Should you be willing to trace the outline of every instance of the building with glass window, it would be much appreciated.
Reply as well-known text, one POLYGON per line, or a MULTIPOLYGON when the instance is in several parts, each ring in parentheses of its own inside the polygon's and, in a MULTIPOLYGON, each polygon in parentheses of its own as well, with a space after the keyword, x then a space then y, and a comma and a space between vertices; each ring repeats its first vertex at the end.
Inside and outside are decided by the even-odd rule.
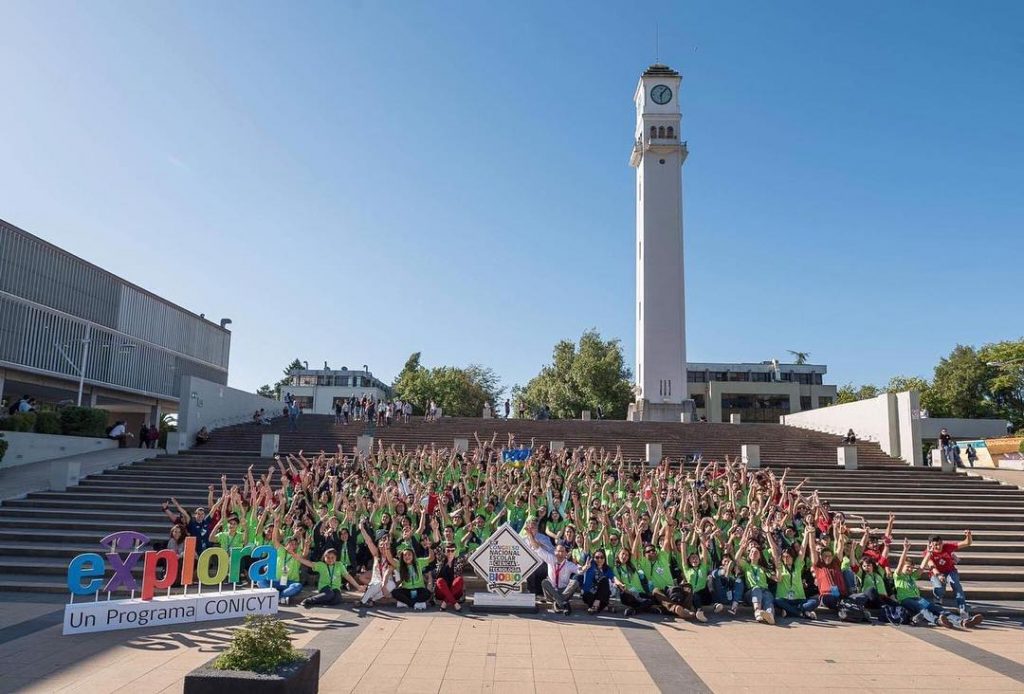
POLYGON ((180 377, 195 376, 220 384, 227 384, 231 333, 225 327, 229 320, 212 322, 0 219, 0 399, 11 402, 28 393, 42 404, 76 403, 103 408, 131 422, 154 421, 161 413, 178 411, 180 377))
POLYGON ((800 364, 786 364, 775 361, 756 363, 688 363, 687 368, 688 394, 694 400, 697 417, 706 417, 709 422, 728 422, 731 414, 740 414, 742 422, 763 422, 778 423, 780 416, 834 404, 837 393, 837 386, 822 383, 828 368, 824 365, 800 364))
POLYGON ((369 370, 351 370, 343 367, 337 370, 329 369, 296 369, 289 371, 290 384, 282 389, 281 396, 282 402, 289 393, 293 397, 303 413, 324 414, 333 414, 335 404, 345 399, 368 397, 378 400, 391 398, 392 392, 390 387, 372 375, 369 370))

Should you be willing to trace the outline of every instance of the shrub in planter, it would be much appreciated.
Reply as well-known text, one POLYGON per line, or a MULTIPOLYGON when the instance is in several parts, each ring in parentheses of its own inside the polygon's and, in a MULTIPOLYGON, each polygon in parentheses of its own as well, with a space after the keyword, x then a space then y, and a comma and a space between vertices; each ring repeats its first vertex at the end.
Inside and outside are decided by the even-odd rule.
POLYGON ((246 618, 245 626, 234 633, 228 650, 210 662, 185 676, 184 694, 229 694, 236 692, 247 694, 260 694, 264 692, 282 692, 302 694, 318 692, 319 672, 319 651, 314 649, 293 649, 286 625, 270 615, 254 615, 246 618))
POLYGON ((108 413, 101 409, 85 407, 69 407, 61 408, 60 417, 62 433, 67 435, 103 438, 105 435, 108 413))
POLYGON ((56 412, 44 411, 36 413, 34 429, 35 433, 48 434, 62 434, 62 427, 60 417, 56 412))
POLYGON ((36 413, 32 412, 26 412, 24 413, 18 413, 7 417, 0 421, 0 429, 17 432, 33 432, 36 420, 36 413))
POLYGON ((0 432, 0 461, 1 463, 7 450, 9 445, 9 442, 5 440, 4 435, 0 432))

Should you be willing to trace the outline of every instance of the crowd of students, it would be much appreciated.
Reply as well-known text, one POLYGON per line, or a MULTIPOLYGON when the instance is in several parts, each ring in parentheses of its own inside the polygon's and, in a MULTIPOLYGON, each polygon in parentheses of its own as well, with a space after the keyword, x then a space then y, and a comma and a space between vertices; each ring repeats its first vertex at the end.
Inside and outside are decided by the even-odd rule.
POLYGON ((863 520, 835 511, 806 484, 770 470, 749 470, 737 460, 681 462, 666 459, 656 466, 628 465, 620 452, 578 448, 557 451, 519 444, 510 435, 507 442, 479 441, 471 452, 461 453, 429 446, 410 451, 379 447, 370 455, 346 454, 284 457, 264 471, 250 468, 241 486, 209 486, 208 505, 190 512, 173 500, 163 507, 173 525, 168 546, 180 549, 185 535, 197 536, 199 549, 218 544, 224 548, 272 543, 280 548, 278 590, 284 604, 297 597, 311 579, 316 590, 302 601, 303 606, 339 605, 346 588, 360 592, 363 606, 393 600, 401 607, 463 610, 468 556, 504 522, 521 534, 544 563, 527 582, 527 589, 547 598, 553 611, 570 614, 574 599, 581 599, 588 612, 654 613, 702 622, 730 615, 772 625, 781 618, 815 620, 826 609, 845 621, 880 621, 970 628, 981 622, 981 614, 970 614, 959 578, 956 553, 972 544, 970 530, 956 543, 933 535, 922 555, 911 556, 909 540, 893 538, 895 514, 880 531, 863 520), (956 609, 943 606, 947 588, 952 590, 956 609), (917 579, 928 578, 932 589, 922 596, 917 579), (889 555, 894 543, 899 557, 889 555))

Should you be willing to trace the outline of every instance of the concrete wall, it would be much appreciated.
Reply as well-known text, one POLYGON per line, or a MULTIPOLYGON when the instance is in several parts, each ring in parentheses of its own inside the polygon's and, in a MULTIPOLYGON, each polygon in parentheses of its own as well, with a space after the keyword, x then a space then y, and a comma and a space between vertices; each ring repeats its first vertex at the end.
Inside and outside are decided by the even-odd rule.
POLYGON ((925 440, 937 439, 940 430, 945 427, 954 439, 981 439, 1002 437, 1007 435, 1006 427, 1007 421, 999 419, 973 419, 951 418, 927 418, 920 420, 920 427, 921 435, 925 440))
POLYGON ((117 442, 110 439, 17 432, 3 432, 5 438, 9 443, 9 447, 0 466, 5 468, 81 454, 118 448, 117 442))
POLYGON ((919 395, 918 391, 907 391, 896 394, 898 422, 898 432, 900 440, 900 457, 913 466, 921 466, 925 464, 922 448, 921 425, 919 395))
POLYGON ((278 401, 195 377, 184 376, 180 385, 182 396, 179 408, 178 430, 183 432, 186 444, 189 448, 194 444, 195 434, 204 426, 211 430, 221 427, 250 421, 255 410, 265 409, 268 416, 281 416, 282 404, 278 401))
POLYGON ((883 394, 875 398, 846 404, 805 411, 785 416, 780 418, 783 424, 834 434, 840 436, 845 435, 851 427, 859 439, 877 442, 883 451, 890 455, 901 457, 901 452, 897 406, 897 398, 895 394, 883 394))

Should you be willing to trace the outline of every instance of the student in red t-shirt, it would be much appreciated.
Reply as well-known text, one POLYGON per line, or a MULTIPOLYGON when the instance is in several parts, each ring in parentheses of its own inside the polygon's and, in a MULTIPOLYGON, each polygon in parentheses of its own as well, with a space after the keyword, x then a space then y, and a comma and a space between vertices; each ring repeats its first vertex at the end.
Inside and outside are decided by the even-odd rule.
POLYGON ((930 578, 936 603, 941 605, 945 594, 947 584, 951 586, 954 593, 954 597, 962 619, 969 618, 965 594, 960 582, 954 552, 969 547, 972 543, 972 530, 966 530, 964 539, 960 542, 946 542, 938 535, 931 536, 920 566, 921 570, 930 571, 930 578))

